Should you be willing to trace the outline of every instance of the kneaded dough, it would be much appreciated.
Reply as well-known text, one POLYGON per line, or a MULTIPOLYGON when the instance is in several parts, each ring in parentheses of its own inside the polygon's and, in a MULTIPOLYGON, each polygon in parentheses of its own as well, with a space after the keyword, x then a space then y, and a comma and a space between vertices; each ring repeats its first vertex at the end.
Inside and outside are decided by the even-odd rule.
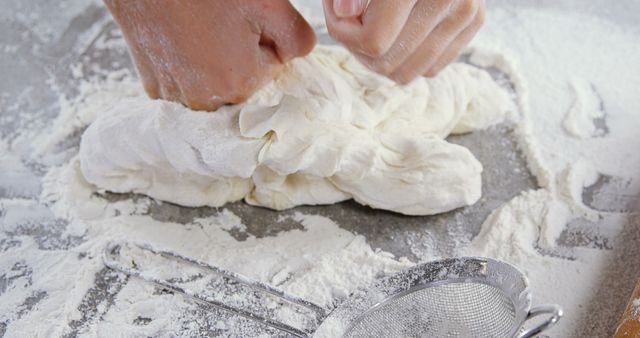
POLYGON ((342 47, 318 46, 308 57, 292 60, 277 78, 243 104, 222 107, 216 112, 196 112, 176 103, 142 97, 126 99, 99 115, 82 136, 80 155, 82 173, 88 181, 102 189, 114 192, 134 192, 186 206, 217 206, 244 198, 248 203, 279 210, 301 205, 331 204, 352 198, 361 204, 411 215, 436 214, 474 203, 480 198, 482 166, 467 149, 443 140, 449 134, 466 132, 498 123, 513 106, 508 94, 495 83, 485 71, 466 64, 453 64, 433 79, 420 78, 403 87, 366 69, 342 47))

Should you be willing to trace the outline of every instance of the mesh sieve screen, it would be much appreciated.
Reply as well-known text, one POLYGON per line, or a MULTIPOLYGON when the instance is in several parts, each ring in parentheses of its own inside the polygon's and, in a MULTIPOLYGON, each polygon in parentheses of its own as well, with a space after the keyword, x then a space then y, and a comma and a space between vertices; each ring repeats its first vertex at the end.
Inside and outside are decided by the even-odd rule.
POLYGON ((379 306, 366 313, 354 321, 344 337, 489 337, 507 337, 514 334, 517 329, 515 319, 515 307, 509 298, 499 289, 486 284, 470 282, 458 282, 447 284, 442 284, 417 290, 396 298, 392 298, 379 306))

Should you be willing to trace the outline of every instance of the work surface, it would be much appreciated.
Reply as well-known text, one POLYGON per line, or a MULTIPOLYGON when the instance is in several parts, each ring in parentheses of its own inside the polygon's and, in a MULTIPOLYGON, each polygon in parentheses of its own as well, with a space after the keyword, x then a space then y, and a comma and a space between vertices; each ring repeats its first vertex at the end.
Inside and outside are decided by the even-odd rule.
MULTIPOLYGON (((15 2, 7 1, 0 8, 0 50, 0 73, 4 75, 0 87, 0 133, 11 149, 0 148, 0 201, 15 199, 38 200, 41 192, 40 180, 50 166, 60 164, 75 153, 80 136, 79 132, 55 147, 52 153, 37 159, 31 158, 28 141, 13 142, 26 130, 45 130, 60 110, 59 94, 72 97, 77 93, 76 82, 78 75, 73 70, 79 63, 85 66, 81 77, 111 69, 132 68, 131 63, 121 46, 110 48, 101 44, 109 36, 118 36, 118 30, 100 3, 77 5, 83 1, 56 2, 32 0, 15 2), (20 168, 1 163, 3 156, 18 158, 25 165, 20 168)), ((247 228, 246 232, 235 234, 239 241, 249 235, 261 238, 297 227, 298 223, 277 221, 283 216, 298 212, 318 214, 330 218, 347 230, 364 235, 371 246, 418 262, 426 251, 435 256, 447 256, 453 254, 462 237, 469 239, 478 233, 483 222, 490 212, 525 190, 537 188, 536 178, 529 172, 523 156, 518 150, 512 126, 505 124, 463 136, 449 137, 450 141, 467 146, 484 166, 482 199, 472 206, 441 215, 426 217, 409 217, 370 209, 351 202, 319 207, 302 207, 283 212, 278 212, 252 207, 240 201, 225 207, 241 218, 247 228)), ((635 227, 639 220, 630 219, 619 246, 608 246, 609 238, 588 235, 569 228, 557 239, 560 246, 599 247, 603 250, 613 250, 618 259, 598 276, 592 276, 599 286, 593 292, 591 306, 573 336, 610 336, 625 305, 640 267, 640 232, 635 227)), ((624 27, 638 29, 637 14, 640 9, 640 3, 632 1, 571 1, 517 1, 518 5, 508 1, 489 1, 488 7, 503 6, 515 12, 521 7, 548 6, 558 11, 579 11, 600 15, 624 27)), ((31 237, 45 250, 69 250, 78 244, 64 237, 66 223, 60 219, 42 219, 41 213, 24 219, 25 226, 5 230, 0 245, 1 255, 12 255, 13 242, 22 235, 31 237)), ((81 318, 69 318, 69 337, 81 332, 94 323, 106 312, 125 281, 106 268, 95 276, 94 286, 88 291, 79 307, 81 318)), ((220 210, 212 208, 188 208, 160 202, 150 203, 148 212, 155 220, 188 223, 196 218, 219 214, 220 210)), ((598 195, 604 181, 584 190, 584 199, 595 206, 611 204, 616 196, 598 195)), ((215 320, 205 310, 192 313, 202 334, 221 333, 214 325, 215 320)), ((18 317, 30 312, 46 294, 34 290, 33 296, 24 300, 18 317)), ((12 284, 11 274, 4 272, 12 267, 0 265, 0 297, 12 284)), ((131 197, 107 193, 104 198, 115 201, 131 197)), ((0 202, 0 221, 11 211, 0 202)), ((11 323, 0 318, 0 337, 11 323)))

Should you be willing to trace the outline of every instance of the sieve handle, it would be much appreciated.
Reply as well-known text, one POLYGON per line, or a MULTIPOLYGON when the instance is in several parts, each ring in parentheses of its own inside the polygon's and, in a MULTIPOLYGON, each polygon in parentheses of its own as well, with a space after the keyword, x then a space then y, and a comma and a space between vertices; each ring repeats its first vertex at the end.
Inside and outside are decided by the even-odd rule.
POLYGON ((540 305, 532 308, 528 313, 525 319, 525 323, 529 320, 535 317, 543 315, 550 315, 547 319, 541 323, 533 327, 526 330, 519 335, 518 338, 529 338, 534 336, 549 328, 559 321, 562 316, 563 316, 563 312, 559 305, 551 304, 547 304, 545 305, 540 305))
MULTIPOLYGON (((276 320, 264 317, 234 306, 230 306, 218 301, 184 288, 178 285, 162 279, 152 276, 146 274, 138 268, 132 268, 121 263, 118 259, 119 253, 119 249, 123 244, 117 243, 111 243, 108 244, 103 253, 103 261, 106 266, 114 270, 125 274, 179 293, 187 297, 225 311, 230 312, 256 322, 258 322, 300 338, 310 337, 311 333, 302 330, 276 320)), ((218 274, 234 280, 244 285, 273 295, 280 299, 305 307, 315 312, 319 318, 325 318, 324 310, 319 306, 307 301, 274 288, 268 285, 205 263, 181 255, 173 252, 158 250, 148 245, 134 242, 124 243, 125 244, 133 245, 143 250, 162 256, 167 257, 195 265, 218 274)))

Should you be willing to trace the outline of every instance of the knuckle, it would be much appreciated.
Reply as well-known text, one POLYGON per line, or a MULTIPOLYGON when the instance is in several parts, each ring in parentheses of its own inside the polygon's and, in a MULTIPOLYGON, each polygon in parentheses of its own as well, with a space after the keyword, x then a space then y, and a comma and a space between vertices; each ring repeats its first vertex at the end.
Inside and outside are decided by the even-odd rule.
POLYGON ((390 62, 388 60, 382 59, 378 59, 380 60, 376 60, 367 63, 367 66, 371 69, 377 73, 385 75, 388 75, 392 73, 394 69, 394 65, 390 62))
POLYGON ((423 50, 423 57, 420 61, 421 65, 425 65, 430 64, 435 60, 436 56, 444 50, 446 46, 442 41, 435 39, 432 43, 422 46, 423 50))
POLYGON ((369 36, 362 44, 363 50, 367 55, 377 57, 383 56, 386 53, 390 46, 390 42, 388 40, 385 36, 381 34, 374 33, 367 36, 369 36))
POLYGON ((393 72, 394 69, 392 65, 387 62, 384 62, 373 68, 375 72, 385 75, 387 75, 393 72))
POLYGON ((396 67, 388 58, 384 57, 371 57, 363 54, 355 53, 357 59, 364 65, 368 68, 379 74, 386 75, 391 74, 396 67))

